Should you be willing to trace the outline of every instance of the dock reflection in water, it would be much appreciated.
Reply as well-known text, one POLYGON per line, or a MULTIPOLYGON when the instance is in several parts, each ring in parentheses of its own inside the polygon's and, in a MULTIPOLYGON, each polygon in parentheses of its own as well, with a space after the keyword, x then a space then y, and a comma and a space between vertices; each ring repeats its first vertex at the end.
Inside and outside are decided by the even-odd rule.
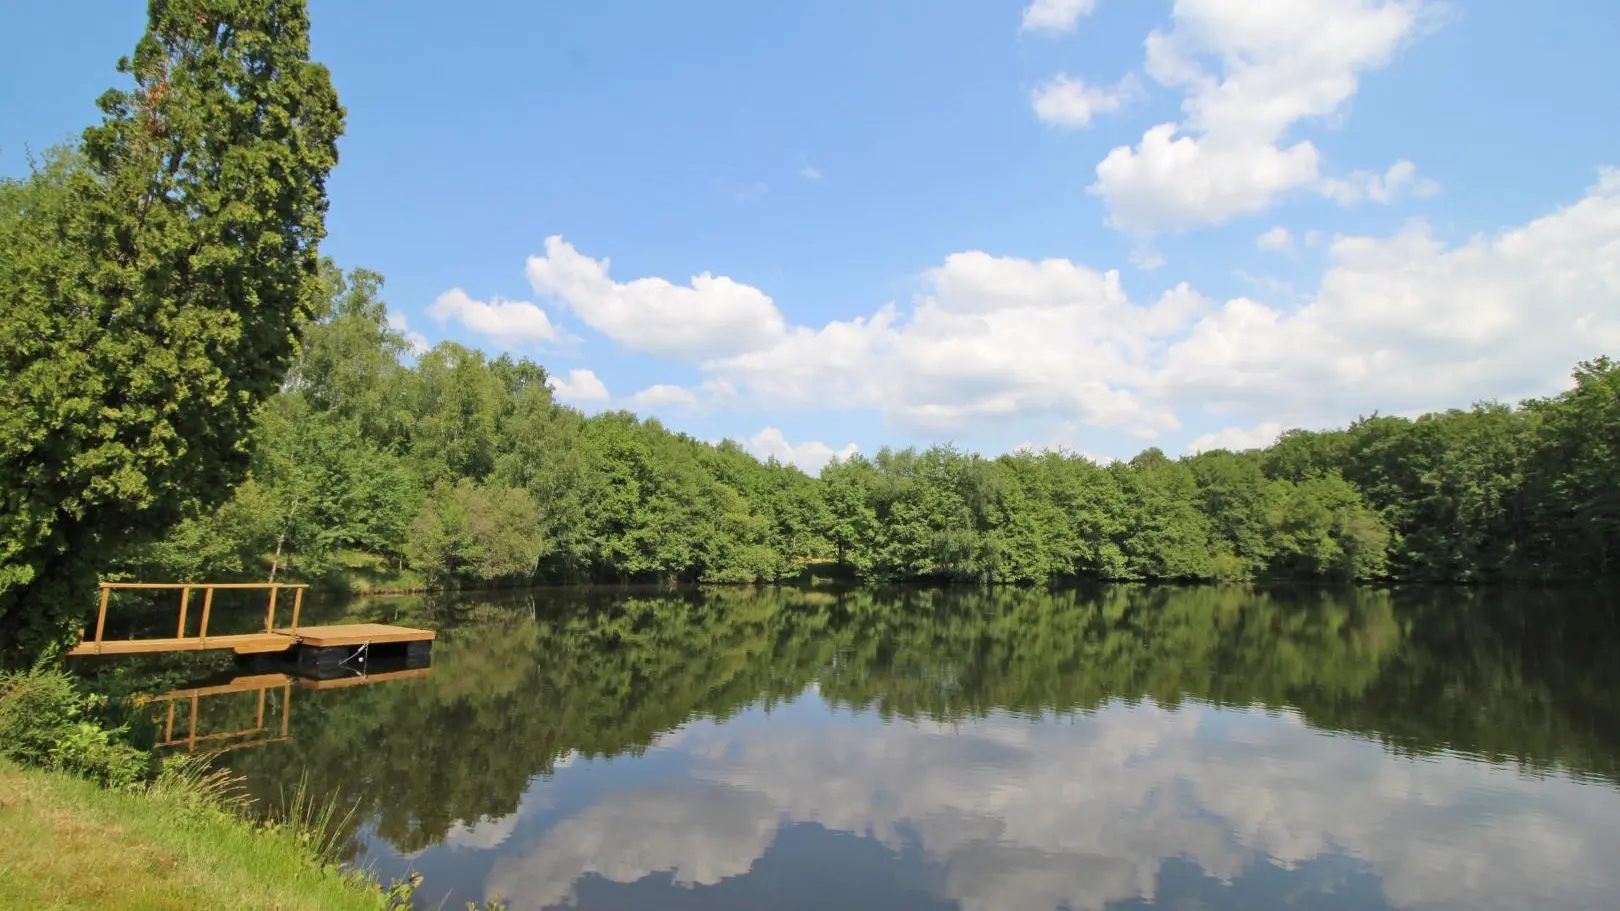
POLYGON ((162 733, 151 746, 159 751, 182 746, 186 752, 220 752, 256 747, 288 740, 291 730, 293 688, 319 691, 421 678, 431 673, 431 667, 396 667, 373 672, 344 670, 324 677, 297 676, 285 672, 251 673, 216 682, 196 684, 157 695, 135 696, 134 705, 156 711, 162 733), (252 725, 232 730, 206 731, 209 716, 241 717, 242 703, 229 697, 247 696, 255 705, 252 725), (176 737, 177 727, 184 732, 176 737))
POLYGON ((1620 886, 1620 640, 1614 605, 1597 595, 1358 591, 1302 593, 1124 587, 1085 592, 736 591, 648 596, 557 597, 533 610, 468 599, 388 609, 439 628, 432 676, 332 692, 298 689, 289 739, 220 756, 267 802, 306 778, 313 791, 356 803, 350 856, 386 877, 421 871, 428 906, 504 896, 512 908, 655 909, 1181 909, 1590 908, 1611 906, 1620 886))

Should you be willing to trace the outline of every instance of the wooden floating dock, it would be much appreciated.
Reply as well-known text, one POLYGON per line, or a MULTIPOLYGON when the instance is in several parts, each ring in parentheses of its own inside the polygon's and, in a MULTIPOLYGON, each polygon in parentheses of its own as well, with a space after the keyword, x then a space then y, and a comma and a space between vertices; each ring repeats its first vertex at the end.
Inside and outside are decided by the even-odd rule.
POLYGON ((67 653, 71 656, 110 656, 210 650, 230 650, 239 655, 282 653, 297 647, 301 663, 308 652, 316 666, 329 664, 360 648, 404 645, 410 655, 420 656, 430 649, 436 634, 430 630, 371 623, 299 626, 299 620, 305 585, 278 583, 102 583, 94 638, 86 638, 81 630, 81 642, 67 653), (180 590, 179 620, 174 638, 112 639, 103 638, 109 598, 113 589, 180 590), (219 589, 243 589, 269 591, 264 631, 242 634, 208 635, 215 590, 219 589), (188 609, 193 591, 204 592, 199 629, 196 636, 187 636, 188 609), (287 589, 294 593, 290 626, 279 627, 275 625, 278 596, 287 589))

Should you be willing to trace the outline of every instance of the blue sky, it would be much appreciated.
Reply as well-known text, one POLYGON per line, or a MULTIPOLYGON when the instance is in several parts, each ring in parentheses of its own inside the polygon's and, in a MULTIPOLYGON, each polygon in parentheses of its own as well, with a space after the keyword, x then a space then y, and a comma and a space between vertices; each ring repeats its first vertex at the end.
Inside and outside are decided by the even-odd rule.
MULTIPOLYGON (((389 306, 413 333, 536 358, 559 378, 559 394, 588 411, 627 406, 705 439, 731 437, 814 468, 829 452, 948 441, 987 453, 1054 445, 1105 456, 1265 442, 1283 426, 1329 426, 1374 410, 1401 413, 1558 391, 1575 360, 1620 351, 1620 175, 1620 137, 1611 92, 1620 79, 1620 9, 1610 0, 1561 0, 1557 5, 1419 0, 938 0, 541 4, 510 2, 369 5, 313 0, 315 57, 328 65, 350 116, 332 189, 327 254, 386 274, 389 306)), ((0 39, 0 174, 22 173, 26 147, 42 148, 83 128, 144 23, 142 4, 58 0, 11 12, 0 39)))

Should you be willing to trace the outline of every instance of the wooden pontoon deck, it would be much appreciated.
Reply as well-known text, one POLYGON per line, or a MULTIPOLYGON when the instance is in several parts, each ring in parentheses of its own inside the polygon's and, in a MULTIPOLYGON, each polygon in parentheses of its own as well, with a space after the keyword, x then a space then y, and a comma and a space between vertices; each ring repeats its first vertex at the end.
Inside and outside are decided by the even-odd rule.
POLYGON ((67 653, 71 656, 111 656, 191 651, 230 650, 240 655, 278 653, 300 646, 315 649, 338 648, 433 642, 434 631, 374 623, 304 626, 298 625, 305 585, 277 583, 257 584, 230 583, 103 583, 94 638, 86 638, 81 630, 81 642, 67 653), (115 589, 180 590, 179 618, 174 638, 107 639, 103 636, 110 592, 115 589), (264 631, 210 636, 208 632, 215 589, 255 589, 269 592, 264 631), (189 604, 193 590, 205 592, 198 635, 186 635, 189 604), (275 627, 275 616, 278 597, 284 589, 294 593, 290 627, 275 627))

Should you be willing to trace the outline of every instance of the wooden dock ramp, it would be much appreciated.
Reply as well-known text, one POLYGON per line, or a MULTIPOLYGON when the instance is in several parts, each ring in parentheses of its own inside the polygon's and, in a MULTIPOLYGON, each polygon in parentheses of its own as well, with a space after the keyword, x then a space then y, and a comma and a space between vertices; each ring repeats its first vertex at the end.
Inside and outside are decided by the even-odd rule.
POLYGON ((174 583, 100 582, 100 604, 93 638, 88 638, 81 629, 81 642, 67 653, 71 656, 112 656, 190 651, 229 650, 240 655, 282 653, 296 648, 320 654, 334 654, 378 646, 403 645, 418 655, 430 648, 435 636, 434 631, 373 623, 303 626, 299 623, 305 585, 281 583, 174 583), (180 592, 176 636, 157 638, 104 639, 104 634, 110 594, 116 589, 172 590, 180 592), (265 591, 269 594, 263 632, 208 635, 216 589, 265 591), (276 626, 277 601, 284 591, 293 593, 290 626, 276 626), (187 635, 188 614, 194 591, 203 593, 197 635, 187 635))

